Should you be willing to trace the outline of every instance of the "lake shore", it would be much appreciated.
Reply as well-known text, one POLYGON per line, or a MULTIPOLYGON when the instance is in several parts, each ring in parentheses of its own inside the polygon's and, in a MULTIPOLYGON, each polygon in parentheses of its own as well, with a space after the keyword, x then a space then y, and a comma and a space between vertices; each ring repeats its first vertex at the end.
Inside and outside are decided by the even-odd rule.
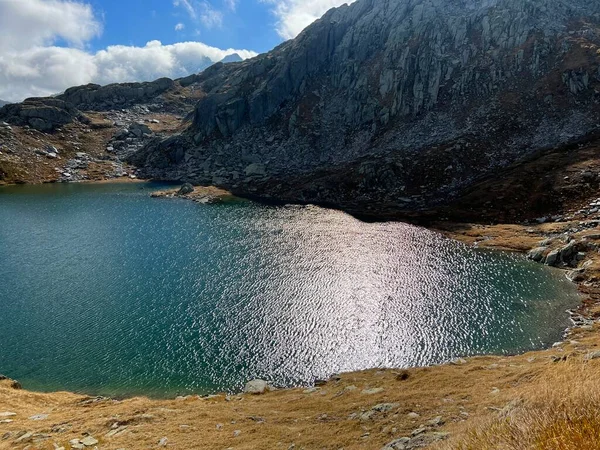
MULTIPOLYGON (((600 368, 594 353, 600 345, 598 334, 600 311, 600 257, 592 249, 600 243, 600 236, 592 229, 583 229, 579 221, 530 225, 491 225, 436 223, 430 226, 450 238, 481 247, 526 252, 538 247, 543 240, 547 253, 560 249, 567 241, 584 242, 591 250, 569 271, 583 296, 582 306, 571 314, 576 323, 562 342, 547 350, 512 356, 490 356, 461 359, 445 365, 404 370, 376 369, 339 375, 313 388, 282 389, 260 395, 219 395, 206 397, 190 396, 172 400, 92 398, 71 393, 36 393, 23 390, 12 380, 0 380, 0 448, 87 448, 84 443, 99 442, 88 447, 142 449, 161 446, 190 449, 238 448, 243 449, 276 448, 381 448, 398 439, 410 448, 423 444, 440 442, 450 446, 504 414, 507 408, 516 408, 515 399, 527 403, 536 387, 544 380, 577 376, 583 371, 598 373, 600 368)), ((217 193, 211 190, 198 192, 199 197, 217 193)), ((172 196, 170 189, 164 196, 172 196)))

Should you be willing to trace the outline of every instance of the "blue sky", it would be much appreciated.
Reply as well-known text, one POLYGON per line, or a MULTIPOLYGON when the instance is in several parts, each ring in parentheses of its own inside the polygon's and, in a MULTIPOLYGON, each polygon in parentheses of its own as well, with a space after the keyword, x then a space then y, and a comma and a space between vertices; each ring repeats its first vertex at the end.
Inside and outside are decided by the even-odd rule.
POLYGON ((294 38, 307 26, 331 8, 353 0, 0 0, 0 99, 15 102, 28 97, 53 95, 73 86, 91 83, 104 84, 135 81, 149 81, 162 77, 178 78, 196 73, 234 53, 245 59, 270 50, 284 40, 294 38))
POLYGON ((257 0, 243 0, 237 4, 234 12, 222 1, 214 1, 209 4, 222 15, 222 25, 207 27, 201 20, 192 18, 184 6, 175 6, 171 0, 126 0, 127 7, 124 13, 123 0, 92 0, 91 5, 103 21, 103 34, 90 43, 93 50, 99 50, 110 45, 125 45, 142 46, 152 40, 158 40, 165 44, 171 44, 184 41, 201 41, 208 45, 221 48, 241 48, 253 50, 260 53, 268 51, 284 40, 277 32, 277 18, 273 13, 271 5, 257 0), (177 24, 183 24, 185 29, 178 31, 174 30, 177 24))

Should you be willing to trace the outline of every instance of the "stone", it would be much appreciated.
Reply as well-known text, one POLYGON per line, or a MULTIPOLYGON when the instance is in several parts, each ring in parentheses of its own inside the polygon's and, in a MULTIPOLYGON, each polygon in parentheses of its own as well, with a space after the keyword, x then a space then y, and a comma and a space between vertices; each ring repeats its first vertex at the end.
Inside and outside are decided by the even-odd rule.
POLYGON ((178 194, 181 195, 186 195, 190 194, 194 192, 194 186, 189 183, 186 183, 179 189, 178 194))
POLYGON ((49 415, 47 414, 36 414, 38 415, 34 415, 30 417, 29 416, 29 420, 39 421, 47 419, 49 415))
POLYGON ((99 441, 93 437, 91 436, 86 436, 86 437, 80 440, 81 444, 82 444, 87 447, 93 446, 97 444, 98 444, 99 441))
POLYGON ((543 262, 545 253, 546 253, 547 249, 546 247, 537 247, 539 248, 532 249, 528 254, 528 258, 536 262, 543 262))
POLYGON ((572 241, 559 250, 559 260, 565 263, 569 263, 577 253, 576 249, 578 244, 576 241, 572 241))
POLYGON ((11 412, 7 411, 5 412, 0 412, 0 417, 13 417, 17 415, 15 412, 11 412))
POLYGON ((257 379, 250 381, 245 385, 244 390, 245 393, 255 395, 260 395, 265 393, 268 387, 268 383, 265 381, 260 379, 257 379))
POLYGON ((425 433, 413 438, 407 447, 407 449, 410 449, 427 447, 437 442, 444 440, 448 438, 450 434, 445 432, 432 432, 428 433, 425 433))
POLYGON ((372 395, 380 393, 384 391, 384 388, 372 388, 368 389, 364 389, 361 393, 364 395, 372 395))
POLYGON ((443 425, 445 422, 442 417, 443 416, 437 416, 426 423, 430 426, 437 427, 443 425))
POLYGON ((467 364, 467 360, 463 358, 457 358, 450 361, 450 364, 455 365, 463 365, 467 364))
POLYGON ((32 437, 33 436, 33 432, 27 432, 15 440, 15 442, 25 442, 29 441, 32 437))
POLYGON ((600 351, 594 351, 589 353, 585 356, 586 361, 587 360, 591 360, 600 359, 600 351))
POLYGON ((159 440, 158 445, 160 447, 166 447, 168 442, 168 438, 166 437, 164 437, 159 440))
POLYGON ((401 437, 385 445, 381 450, 405 450, 411 439, 407 437, 401 437))
POLYGON ((556 266, 559 261, 560 251, 556 250, 550 252, 547 256, 545 260, 545 264, 549 266, 556 266))
POLYGON ((398 407, 400 405, 397 403, 383 403, 375 405, 372 409, 373 411, 382 412, 388 412, 398 407))
POLYGON ((312 394, 320 391, 322 389, 318 387, 312 387, 304 390, 303 389, 303 394, 312 394))

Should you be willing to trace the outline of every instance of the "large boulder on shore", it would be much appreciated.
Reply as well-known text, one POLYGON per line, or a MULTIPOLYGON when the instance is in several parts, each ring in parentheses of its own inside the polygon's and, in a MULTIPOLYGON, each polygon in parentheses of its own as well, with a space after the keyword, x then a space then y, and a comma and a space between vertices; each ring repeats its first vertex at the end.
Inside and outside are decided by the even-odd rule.
POLYGON ((257 395, 264 394, 269 387, 268 382, 258 379, 247 382, 244 389, 244 393, 252 394, 257 395))

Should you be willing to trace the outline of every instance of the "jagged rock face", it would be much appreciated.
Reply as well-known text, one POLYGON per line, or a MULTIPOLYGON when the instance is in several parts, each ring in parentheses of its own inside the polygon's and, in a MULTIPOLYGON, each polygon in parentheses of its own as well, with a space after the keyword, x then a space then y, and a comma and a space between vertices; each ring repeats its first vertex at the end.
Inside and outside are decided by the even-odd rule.
POLYGON ((195 109, 193 123, 183 135, 150 144, 132 159, 150 176, 223 186, 242 193, 300 201, 313 201, 360 208, 377 203, 393 209, 421 209, 455 194, 478 179, 533 152, 586 136, 598 126, 600 75, 600 2, 581 0, 359 0, 352 5, 331 10, 296 39, 252 60, 231 64, 217 64, 193 79, 205 93, 195 109))
POLYGON ((174 81, 168 78, 162 78, 153 82, 133 83, 114 84, 103 86, 92 84, 70 88, 60 95, 57 98, 65 101, 82 110, 91 111, 102 111, 125 107, 150 101, 174 86, 174 81))
POLYGON ((22 103, 16 104, 8 104, 0 109, 0 119, 12 124, 25 126, 26 125, 43 132, 51 132, 62 126, 72 122, 75 120, 87 121, 87 118, 78 110, 70 104, 58 99, 52 98, 33 98, 27 99, 22 103))

